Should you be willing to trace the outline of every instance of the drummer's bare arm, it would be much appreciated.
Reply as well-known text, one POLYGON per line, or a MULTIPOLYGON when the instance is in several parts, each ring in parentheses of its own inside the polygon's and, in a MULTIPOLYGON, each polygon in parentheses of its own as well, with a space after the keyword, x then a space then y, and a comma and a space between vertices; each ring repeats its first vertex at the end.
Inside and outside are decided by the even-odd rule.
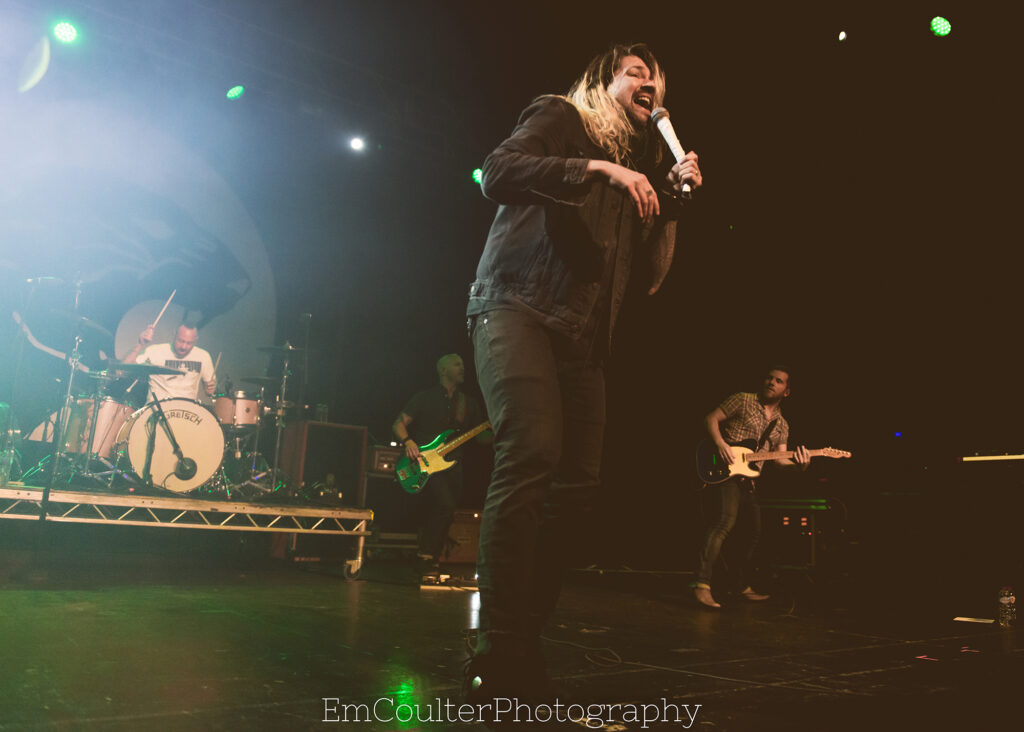
POLYGON ((201 359, 203 363, 200 377, 203 383, 205 390, 208 395, 212 396, 216 393, 217 379, 214 365, 208 353, 203 353, 201 359))
POLYGON ((152 342, 154 330, 152 326, 149 326, 140 333, 138 342, 134 347, 124 358, 124 362, 129 363, 136 363, 139 355, 142 350, 152 342))

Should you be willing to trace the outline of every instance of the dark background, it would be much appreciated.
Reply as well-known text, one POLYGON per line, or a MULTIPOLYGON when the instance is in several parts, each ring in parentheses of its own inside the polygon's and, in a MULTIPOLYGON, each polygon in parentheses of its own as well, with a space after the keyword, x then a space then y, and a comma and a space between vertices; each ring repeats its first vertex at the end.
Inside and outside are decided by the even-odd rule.
MULTIPOLYGON (((818 460, 806 476, 768 483, 768 493, 839 496, 865 537, 883 526, 890 540, 918 546, 924 536, 899 517, 942 516, 926 524, 929 548, 960 547, 976 561, 987 555, 951 525, 971 524, 970 537, 1012 535, 1024 487, 1016 467, 957 466, 956 455, 1021 450, 1017 203, 1020 194, 1019 9, 964 2, 761 4, 753 11, 733 4, 564 2, 151 0, 97 0, 59 3, 0 0, 0 11, 44 24, 62 12, 88 30, 89 39, 59 59, 32 94, 114 100, 161 126, 204 156, 232 186, 260 228, 274 267, 279 307, 276 341, 299 336, 299 313, 312 313, 314 356, 308 401, 328 403, 333 422, 367 425, 378 440, 388 440, 390 422, 412 392, 433 382, 436 357, 455 350, 471 361, 463 316, 467 290, 495 208, 469 177, 535 95, 565 90, 590 58, 615 41, 647 41, 668 72, 667 107, 684 146, 698 151, 706 182, 681 226, 673 271, 657 297, 635 293, 623 314, 610 367, 603 561, 688 567, 697 524, 691 454, 705 414, 731 392, 755 389, 766 365, 781 361, 793 367, 793 396, 785 408, 794 444, 851 450, 853 461, 818 460), (927 26, 935 13, 951 19, 952 35, 935 39, 927 26), (355 156, 344 147, 349 132, 365 133, 370 150, 355 156), (248 87, 241 101, 226 102, 223 91, 237 82, 248 87), (912 495, 895 509, 884 496, 912 495)), ((468 504, 481 502, 489 457, 481 450, 471 459, 468 504)))

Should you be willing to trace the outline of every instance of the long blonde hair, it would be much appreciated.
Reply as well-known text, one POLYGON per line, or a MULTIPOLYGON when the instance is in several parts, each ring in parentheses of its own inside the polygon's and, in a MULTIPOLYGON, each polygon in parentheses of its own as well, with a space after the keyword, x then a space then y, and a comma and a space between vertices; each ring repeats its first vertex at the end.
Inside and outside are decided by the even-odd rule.
POLYGON ((623 59, 628 56, 637 56, 649 67, 655 89, 654 107, 662 106, 666 88, 665 74, 647 45, 639 44, 615 44, 609 50, 593 59, 582 74, 570 88, 564 98, 579 110, 585 130, 590 139, 599 146, 617 163, 622 164, 629 161, 631 140, 639 131, 622 106, 607 90, 623 59))

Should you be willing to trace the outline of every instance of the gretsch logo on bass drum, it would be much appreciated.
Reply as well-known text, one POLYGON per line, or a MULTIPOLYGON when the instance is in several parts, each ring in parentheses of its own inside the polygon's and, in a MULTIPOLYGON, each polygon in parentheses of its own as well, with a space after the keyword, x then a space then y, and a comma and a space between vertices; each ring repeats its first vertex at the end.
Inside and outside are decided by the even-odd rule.
POLYGON ((198 425, 202 423, 203 419, 200 415, 186 410, 170 410, 165 413, 168 419, 182 419, 198 425))

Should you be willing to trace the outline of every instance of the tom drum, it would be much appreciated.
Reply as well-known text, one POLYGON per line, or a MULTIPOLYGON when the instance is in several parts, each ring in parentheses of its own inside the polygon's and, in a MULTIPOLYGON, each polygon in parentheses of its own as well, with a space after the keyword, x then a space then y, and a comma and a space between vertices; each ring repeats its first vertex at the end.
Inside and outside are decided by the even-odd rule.
POLYGON ((261 411, 261 402, 258 393, 242 391, 235 391, 228 395, 220 395, 215 398, 214 405, 214 411, 221 424, 228 428, 243 429, 253 427, 258 427, 261 411))

